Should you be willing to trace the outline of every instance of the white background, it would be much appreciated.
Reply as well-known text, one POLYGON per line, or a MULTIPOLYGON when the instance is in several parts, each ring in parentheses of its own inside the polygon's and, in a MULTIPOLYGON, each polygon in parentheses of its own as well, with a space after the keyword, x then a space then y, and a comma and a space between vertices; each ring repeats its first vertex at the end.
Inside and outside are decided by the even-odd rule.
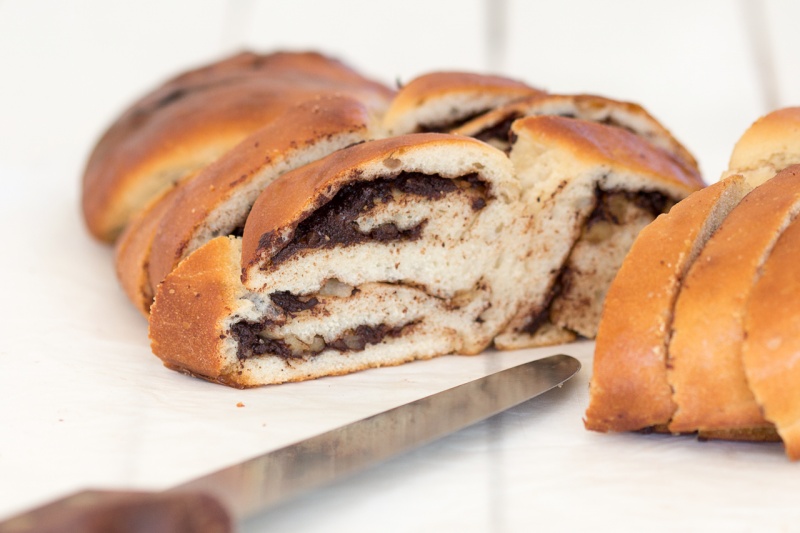
MULTIPOLYGON (((698 157, 707 182, 717 181, 737 138, 760 115, 780 106, 800 105, 800 2, 707 0, 635 1, 344 0, 68 1, 0 0, 0 215, 5 238, 0 265, 0 519, 48 499, 87 486, 159 489, 311 433, 441 388, 497 363, 495 353, 473 360, 450 358, 304 384, 242 392, 207 384, 166 371, 149 352, 145 321, 127 304, 114 279, 111 250, 87 237, 79 217, 78 199, 82 169, 92 145, 112 119, 134 99, 175 73, 239 50, 316 49, 338 57, 364 73, 391 84, 438 68, 500 73, 555 92, 587 92, 641 103, 698 157)), ((779 445, 699 443, 689 438, 589 434, 581 425, 591 364, 590 343, 561 349, 581 357, 585 367, 572 385, 346 482, 257 518, 245 530, 302 531, 524 531, 538 529, 722 529, 733 531, 800 529, 800 466, 787 462, 779 445)), ((543 351, 510 355, 501 363, 547 355, 543 351)))

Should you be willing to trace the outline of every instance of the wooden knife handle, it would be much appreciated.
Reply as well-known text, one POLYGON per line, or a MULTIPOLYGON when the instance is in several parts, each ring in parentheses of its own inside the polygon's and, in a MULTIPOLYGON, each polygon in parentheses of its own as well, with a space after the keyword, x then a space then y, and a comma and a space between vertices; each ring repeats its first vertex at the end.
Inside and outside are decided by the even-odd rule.
POLYGON ((64 533, 68 532, 103 533, 231 533, 233 529, 231 517, 221 504, 214 498, 204 493, 176 492, 157 493, 102 491, 88 490, 73 495, 22 514, 0 524, 0 533, 64 533))

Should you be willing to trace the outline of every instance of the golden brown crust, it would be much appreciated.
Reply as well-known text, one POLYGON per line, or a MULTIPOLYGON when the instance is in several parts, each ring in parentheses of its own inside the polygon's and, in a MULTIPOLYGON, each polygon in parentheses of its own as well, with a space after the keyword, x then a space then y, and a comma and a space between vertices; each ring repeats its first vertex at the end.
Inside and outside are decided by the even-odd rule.
POLYGON ((283 244, 289 240, 297 225, 319 207, 331 199, 342 186, 359 177, 358 167, 382 160, 389 175, 398 162, 392 155, 429 144, 448 143, 458 144, 479 142, 469 139, 440 133, 426 133, 392 137, 357 145, 334 153, 327 157, 283 175, 277 179, 259 196, 248 218, 243 237, 242 266, 244 270, 261 261, 267 260, 280 250, 283 244))
POLYGON ((673 308, 683 276, 696 255, 691 252, 700 245, 706 220, 712 217, 729 189, 738 189, 739 198, 743 193, 743 178, 735 176, 694 193, 643 229, 629 252, 607 294, 596 342, 593 373, 590 385, 590 403, 586 413, 585 424, 588 429, 599 431, 630 431, 668 423, 675 408, 672 398, 672 390, 667 380, 666 353, 673 308))
POLYGON ((384 123, 388 131, 398 133, 409 133, 417 131, 428 131, 439 128, 440 124, 422 122, 413 127, 404 127, 405 117, 425 106, 440 100, 457 100, 461 103, 472 99, 487 102, 475 109, 469 109, 464 106, 464 112, 455 119, 462 119, 477 112, 482 112, 526 96, 544 94, 541 90, 532 87, 522 82, 505 77, 465 72, 446 71, 448 72, 433 72, 417 77, 402 87, 392 101, 385 114, 384 123))
POLYGON ((520 97, 534 93, 540 94, 544 92, 534 88, 523 82, 502 76, 466 72, 450 71, 440 71, 423 74, 402 86, 392 106, 417 105, 422 100, 432 97, 460 92, 490 92, 504 94, 511 94, 520 97))
POLYGON ((797 391, 800 380, 800 304, 800 232, 800 219, 795 219, 777 241, 771 254, 763 266, 763 274, 754 287, 746 309, 744 321, 745 339, 742 349, 742 360, 749 385, 766 418, 777 426, 777 430, 785 444, 788 456, 794 460, 800 459, 800 396, 797 391))
POLYGON ((522 118, 514 123, 513 130, 516 134, 520 134, 520 130, 526 130, 531 137, 539 139, 547 145, 557 145, 573 154, 575 159, 586 165, 606 166, 615 171, 647 176, 655 181, 684 191, 686 195, 706 185, 698 173, 690 172, 664 153, 639 137, 627 131, 592 122, 561 117, 544 115, 522 118))
POLYGON ((101 240, 112 241, 122 229, 128 217, 162 189, 188 172, 204 166, 243 139, 246 135, 275 118, 288 106, 319 95, 343 91, 360 96, 378 106, 384 105, 392 93, 386 88, 362 77, 340 63, 317 54, 285 54, 263 56, 245 54, 178 77, 152 92, 135 104, 116 121, 101 139, 89 159, 83 181, 83 207, 85 220, 91 233, 101 240))
POLYGON ((678 407, 669 428, 676 432, 768 427, 747 383, 741 359, 744 308, 762 264, 781 232, 800 209, 800 166, 783 172, 750 193, 729 216, 707 244, 685 278, 675 309, 672 338, 669 346, 668 377, 674 391, 673 399, 678 407))
MULTIPOLYGON (((580 94, 574 96, 575 105, 582 110, 592 110, 618 106, 631 115, 639 118, 654 128, 654 132, 659 136, 668 147, 666 151, 684 165, 685 169, 695 174, 699 177, 700 173, 697 161, 693 155, 678 141, 673 136, 670 131, 666 128, 641 106, 635 103, 618 101, 595 95, 580 94)), ((609 125, 616 125, 612 114, 609 125)), ((652 142, 654 138, 647 138, 652 142)))
POLYGON ((236 238, 220 237, 209 242, 177 267, 157 288, 154 304, 151 308, 149 333, 152 351, 170 368, 183 370, 216 382, 227 370, 227 364, 223 354, 223 321, 234 311, 241 287, 238 283, 240 249, 236 238))
MULTIPOLYGON (((172 208, 164 212, 158 225, 158 233, 153 243, 149 266, 149 278, 156 283, 163 279, 190 250, 189 245, 209 215, 237 196, 252 196, 252 199, 240 198, 240 202, 252 204, 258 193, 241 193, 256 181, 261 173, 272 171, 278 174, 300 164, 309 157, 304 153, 327 142, 331 148, 316 148, 328 151, 341 146, 343 142, 356 142, 369 136, 371 117, 369 110, 361 103, 351 98, 342 96, 329 96, 312 99, 289 109, 272 123, 254 133, 218 160, 207 167, 176 194, 172 208)), ((241 219, 242 225, 249 210, 249 204, 241 219)), ((236 208, 241 211, 246 207, 242 205, 236 208)), ((203 243, 197 241, 195 248, 203 243)))

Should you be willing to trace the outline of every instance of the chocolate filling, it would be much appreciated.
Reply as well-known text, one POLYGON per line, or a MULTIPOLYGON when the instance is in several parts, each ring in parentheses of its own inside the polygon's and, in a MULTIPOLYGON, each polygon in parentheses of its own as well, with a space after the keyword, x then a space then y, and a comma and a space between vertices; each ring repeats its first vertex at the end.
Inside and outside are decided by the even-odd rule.
POLYGON ((230 334, 238 341, 237 352, 237 358, 243 360, 255 355, 261 355, 268 353, 286 358, 290 358, 295 357, 289 346, 281 340, 275 339, 266 339, 258 335, 265 328, 266 324, 241 321, 233 324, 230 329, 230 334))
POLYGON ((604 191, 598 188, 595 191, 595 207, 586 222, 586 227, 590 228, 597 223, 603 221, 618 225, 623 223, 622 219, 626 203, 630 203, 652 214, 654 218, 663 213, 669 212, 675 201, 662 193, 655 191, 642 192, 622 191, 604 191))
POLYGON ((341 352, 352 351, 363 351, 367 345, 380 343, 386 337, 398 337, 404 327, 393 327, 383 324, 375 326, 361 325, 352 330, 349 330, 341 337, 327 344, 327 346, 341 352))
POLYGON ((270 300, 286 312, 294 313, 310 309, 317 305, 319 302, 316 298, 312 297, 304 300, 288 291, 280 291, 270 294, 270 300))
POLYGON ((562 291, 562 281, 565 277, 565 272, 569 270, 565 265, 559 272, 554 283, 550 288, 544 300, 543 306, 538 310, 533 312, 528 321, 519 331, 533 336, 549 319, 550 315, 550 306, 553 301, 562 291))
POLYGON ((509 116, 502 121, 475 134, 474 137, 479 140, 489 143, 492 141, 500 141, 504 143, 512 144, 510 137, 510 133, 513 122, 522 117, 521 115, 516 113, 509 116))
POLYGON ((231 325, 230 334, 238 341, 237 356, 238 360, 244 360, 250 357, 268 354, 288 359, 304 358, 315 355, 329 348, 342 352, 356 352, 364 350, 367 345, 380 343, 387 337, 393 338, 402 335, 407 328, 413 326, 415 322, 395 327, 384 324, 374 326, 366 325, 361 325, 345 331, 337 338, 327 343, 318 335, 314 344, 301 349, 293 349, 287 341, 279 339, 271 339, 265 338, 260 335, 268 323, 240 321, 231 325))
POLYGON ((426 133, 431 132, 448 132, 460 127, 487 112, 487 110, 481 110, 458 119, 450 121, 444 121, 439 123, 421 124, 419 126, 418 132, 426 133))
MULTIPOLYGON (((322 248, 330 248, 340 245, 346 246, 370 241, 387 242, 400 240, 413 241, 420 237, 426 221, 402 230, 392 223, 381 224, 366 234, 359 229, 357 218, 362 214, 369 211, 379 204, 385 204, 393 200, 393 190, 434 200, 461 189, 473 191, 475 195, 471 205, 474 210, 480 210, 486 205, 487 187, 475 173, 455 179, 417 173, 404 172, 393 178, 381 178, 370 181, 352 183, 343 187, 332 199, 298 224, 293 239, 273 256, 267 268, 272 268, 300 250, 322 248)), ((259 247, 266 249, 274 238, 274 232, 268 232, 261 236, 259 247)))

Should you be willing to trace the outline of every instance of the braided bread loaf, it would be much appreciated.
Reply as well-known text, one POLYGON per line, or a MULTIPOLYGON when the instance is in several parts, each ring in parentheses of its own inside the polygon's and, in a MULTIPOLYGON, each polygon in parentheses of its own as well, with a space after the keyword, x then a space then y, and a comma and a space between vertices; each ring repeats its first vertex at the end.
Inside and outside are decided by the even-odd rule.
MULTIPOLYGON (((184 132, 173 142, 182 146, 168 157, 156 150, 139 149, 135 173, 124 173, 102 154, 127 153, 130 146, 156 144, 139 130, 123 135, 132 112, 127 112, 101 141, 91 158, 84 183, 84 210, 89 227, 99 238, 110 239, 123 227, 116 249, 117 271, 128 296, 149 320, 153 352, 171 368, 237 387, 312 378, 451 353, 477 353, 493 343, 504 350, 594 336, 605 291, 638 230, 703 184, 693 158, 661 125, 637 106, 598 97, 549 96, 523 83, 499 77, 465 73, 433 73, 408 83, 391 99, 392 92, 317 54, 279 54, 272 56, 243 55, 177 78, 164 87, 202 86, 196 94, 216 89, 210 78, 224 85, 267 88, 249 103, 223 99, 222 109, 203 109, 203 135, 184 132), (503 151, 465 134, 431 133, 460 128, 524 100, 528 107, 506 120, 507 139, 503 151), (265 107, 246 124, 226 117, 217 137, 208 120, 228 112, 238 118, 254 106, 265 107), (239 143, 229 147, 231 130, 236 129, 239 143)), ((159 135, 188 128, 199 101, 188 104, 190 93, 164 105, 164 115, 151 106, 147 120, 160 125, 159 135)))

